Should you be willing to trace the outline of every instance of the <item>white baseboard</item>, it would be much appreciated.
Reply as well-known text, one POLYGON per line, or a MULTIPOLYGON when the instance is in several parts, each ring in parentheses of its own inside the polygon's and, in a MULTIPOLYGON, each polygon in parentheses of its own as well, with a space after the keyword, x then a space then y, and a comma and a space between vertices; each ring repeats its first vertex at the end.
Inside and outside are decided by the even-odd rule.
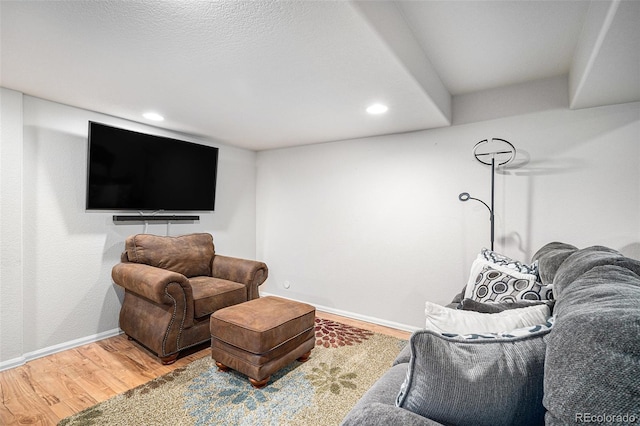
MULTIPOLYGON (((0 371, 6 370, 20 366, 32 360, 94 342, 122 334, 122 331, 118 328, 66 342, 24 354, 23 356, 5 361, 0 362, 0 371)), ((317 310, 349 318, 410 332, 418 330, 420 328, 378 318, 354 313, 304 301, 296 300, 301 302, 308 303, 316 307, 317 310)), ((285 298, 284 296, 260 292, 264 296, 270 295, 285 298)))
POLYGON ((63 351, 95 342, 122 334, 121 330, 117 328, 93 335, 88 336, 77 339, 27 353, 20 357, 11 359, 0 363, 0 371, 1 371, 20 366, 32 360, 63 351))
POLYGON ((25 357, 17 357, 19 358, 15 358, 2 362, 0 362, 0 371, 7 370, 12 368, 17 367, 26 363, 26 361, 25 357))
POLYGON ((298 300, 279 295, 264 292, 260 292, 260 296, 274 296, 306 303, 315 306, 316 309, 321 311, 349 318, 367 322, 375 324, 409 332, 413 332, 418 330, 421 328, 373 317, 328 307, 305 301, 298 300))

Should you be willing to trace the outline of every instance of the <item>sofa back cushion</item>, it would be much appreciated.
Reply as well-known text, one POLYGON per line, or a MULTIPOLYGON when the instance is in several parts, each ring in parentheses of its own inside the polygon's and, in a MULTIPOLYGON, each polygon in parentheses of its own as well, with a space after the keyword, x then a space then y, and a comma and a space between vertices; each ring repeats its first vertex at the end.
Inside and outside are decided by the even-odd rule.
POLYGON ((547 338, 543 403, 547 410, 546 424, 551 426, 593 422, 604 423, 634 424, 640 420, 640 374, 640 275, 640 261, 628 258, 612 250, 601 247, 593 247, 577 251, 564 262, 556 275, 557 299, 554 311, 556 317, 554 328, 547 338))
POLYGON ((548 285, 553 284, 557 270, 566 258, 578 250, 576 246, 560 242, 551 242, 542 247, 533 255, 532 259, 534 262, 538 261, 538 275, 540 280, 543 285, 548 285))
POLYGON ((593 246, 577 250, 569 256, 564 261, 557 270, 554 280, 554 293, 560 295, 569 287, 573 285, 575 281, 587 272, 598 266, 608 265, 615 266, 619 266, 640 275, 640 261, 625 257, 619 252, 610 248, 601 246, 593 246))
POLYGON ((196 276, 211 276, 211 266, 214 254, 213 237, 207 233, 197 233, 174 237, 141 234, 130 236, 125 241, 126 256, 130 262, 141 263, 183 274, 188 278, 196 276))

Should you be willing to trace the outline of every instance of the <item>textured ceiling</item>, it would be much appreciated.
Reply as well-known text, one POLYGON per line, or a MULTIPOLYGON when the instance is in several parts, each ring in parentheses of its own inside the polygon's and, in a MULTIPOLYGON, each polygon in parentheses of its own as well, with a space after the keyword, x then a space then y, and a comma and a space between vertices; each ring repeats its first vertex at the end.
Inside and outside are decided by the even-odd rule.
POLYGON ((400 2, 408 23, 423 47, 426 55, 431 59, 448 90, 455 95, 561 75, 568 74, 573 53, 578 41, 589 3, 573 1, 542 1, 432 2, 400 2))
POLYGON ((160 127, 202 136, 228 144, 258 150, 441 127, 452 123, 451 96, 569 74, 572 108, 640 100, 640 2, 578 1, 401 1, 397 2, 297 1, 0 1, 0 85, 23 93, 140 122, 144 111, 155 110, 167 117, 160 127), (387 103, 390 112, 380 116, 369 116, 364 109, 373 102, 387 103))

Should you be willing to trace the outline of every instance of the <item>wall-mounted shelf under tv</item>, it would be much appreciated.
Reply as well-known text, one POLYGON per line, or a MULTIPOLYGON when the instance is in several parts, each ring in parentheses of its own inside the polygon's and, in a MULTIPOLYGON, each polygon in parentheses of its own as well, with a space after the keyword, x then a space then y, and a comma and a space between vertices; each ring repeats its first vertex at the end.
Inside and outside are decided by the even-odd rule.
POLYGON ((200 217, 196 215, 113 215, 113 222, 136 222, 159 221, 171 222, 184 221, 195 221, 200 219, 200 217))

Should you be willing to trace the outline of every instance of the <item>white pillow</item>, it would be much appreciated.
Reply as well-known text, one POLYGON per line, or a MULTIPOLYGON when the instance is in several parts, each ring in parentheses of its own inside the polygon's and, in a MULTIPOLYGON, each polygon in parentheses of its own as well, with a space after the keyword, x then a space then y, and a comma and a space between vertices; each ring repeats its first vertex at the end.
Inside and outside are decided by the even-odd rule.
POLYGON ((545 304, 507 310, 497 313, 489 314, 453 309, 426 301, 425 305, 426 323, 426 329, 442 333, 470 334, 475 333, 498 333, 516 329, 545 323, 550 316, 550 308, 545 304))

